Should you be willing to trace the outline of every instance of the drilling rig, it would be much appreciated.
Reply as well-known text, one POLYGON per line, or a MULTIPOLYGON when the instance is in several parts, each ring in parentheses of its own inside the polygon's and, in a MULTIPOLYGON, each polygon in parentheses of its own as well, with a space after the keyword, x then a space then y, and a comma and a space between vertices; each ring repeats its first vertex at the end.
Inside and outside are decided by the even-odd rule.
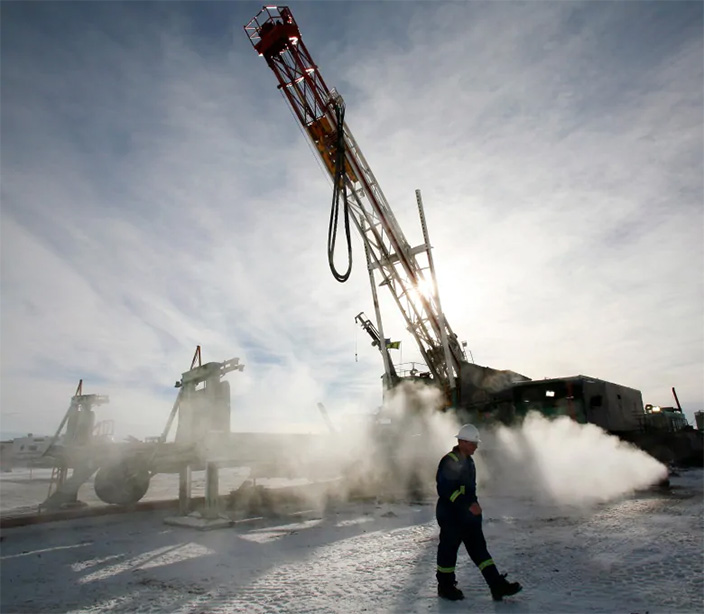
POLYGON ((461 418, 479 422, 498 419, 506 423, 520 420, 531 407, 545 415, 567 415, 579 422, 588 422, 637 445, 665 462, 693 457, 701 464, 704 438, 701 431, 680 431, 672 442, 660 434, 653 436, 644 428, 645 416, 640 391, 582 375, 536 381, 512 371, 495 369, 470 362, 442 310, 421 193, 414 191, 424 243, 412 247, 406 238, 370 167, 345 120, 345 103, 339 92, 328 87, 301 37, 299 27, 287 6, 265 6, 244 28, 251 44, 276 76, 280 90, 333 181, 333 196, 328 233, 328 259, 333 276, 340 282, 346 281, 351 271, 350 221, 362 238, 376 318, 376 326, 361 313, 356 318, 378 347, 384 361, 384 392, 407 380, 396 373, 387 350, 377 292, 378 287, 387 286, 428 368, 427 379, 444 393, 445 408, 453 408, 461 418), (342 272, 337 270, 333 259, 340 219, 344 225, 347 244, 347 268, 342 272))
MULTIPOLYGON (((467 414, 490 407, 496 394, 527 378, 515 372, 484 367, 467 361, 463 346, 449 324, 442 310, 435 274, 433 259, 420 189, 415 192, 423 238, 423 244, 411 247, 345 119, 345 103, 339 92, 328 87, 301 37, 299 28, 289 8, 285 6, 265 6, 244 28, 253 47, 266 61, 278 80, 278 86, 333 181, 333 198, 328 236, 328 259, 333 276, 340 282, 346 281, 351 271, 350 221, 362 238, 377 323, 375 334, 385 340, 376 287, 387 286, 427 365, 432 383, 442 391, 447 405, 467 414), (348 262, 346 270, 338 271, 333 260, 338 224, 342 218, 345 228, 348 262)), ((393 379, 388 353, 381 347, 386 379, 393 379)))

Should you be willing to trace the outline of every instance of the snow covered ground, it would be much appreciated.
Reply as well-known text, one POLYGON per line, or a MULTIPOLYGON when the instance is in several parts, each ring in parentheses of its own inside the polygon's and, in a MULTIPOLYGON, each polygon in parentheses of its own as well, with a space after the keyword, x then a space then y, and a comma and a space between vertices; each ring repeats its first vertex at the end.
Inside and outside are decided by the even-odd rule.
POLYGON ((611 612, 648 614, 700 612, 704 610, 703 506, 704 472, 692 469, 672 478, 671 491, 640 493, 589 508, 537 502, 535 498, 500 495, 482 495, 488 544, 500 569, 524 584, 524 592, 501 603, 493 603, 480 575, 461 551, 457 578, 467 598, 462 602, 443 602, 436 597, 434 575, 437 532, 432 498, 420 504, 362 502, 338 504, 322 513, 314 511, 241 521, 229 528, 207 531, 165 525, 166 512, 144 512, 50 523, 4 530, 2 535, 0 611, 4 614, 27 612, 270 613, 436 612, 563 613, 611 612))

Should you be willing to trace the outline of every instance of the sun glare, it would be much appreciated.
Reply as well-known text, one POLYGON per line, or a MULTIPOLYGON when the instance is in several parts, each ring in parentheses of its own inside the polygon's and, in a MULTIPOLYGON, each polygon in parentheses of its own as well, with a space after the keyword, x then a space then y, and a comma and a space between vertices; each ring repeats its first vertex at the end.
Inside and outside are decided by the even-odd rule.
POLYGON ((434 289, 432 281, 428 279, 421 277, 415 285, 414 290, 421 296, 428 298, 434 298, 434 289))

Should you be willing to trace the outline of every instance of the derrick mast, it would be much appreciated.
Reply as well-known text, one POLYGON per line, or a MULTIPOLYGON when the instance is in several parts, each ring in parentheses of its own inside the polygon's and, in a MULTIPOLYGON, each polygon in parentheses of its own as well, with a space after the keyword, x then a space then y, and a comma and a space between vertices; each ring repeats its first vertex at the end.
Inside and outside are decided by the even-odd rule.
MULTIPOLYGON (((338 219, 335 204, 336 199, 343 198, 345 221, 351 219, 364 241, 367 266, 374 294, 376 285, 387 286, 404 318, 409 332, 413 335, 434 380, 444 391, 449 402, 458 405, 467 405, 469 398, 461 399, 460 389, 464 386, 468 364, 462 347, 446 320, 441 309, 420 192, 415 191, 423 232, 424 244, 413 247, 407 241, 372 171, 344 119, 345 105, 340 93, 328 87, 301 37, 298 26, 289 8, 284 6, 266 6, 244 28, 254 49, 264 58, 278 80, 278 86, 332 178, 334 190, 330 229, 338 219)), ((335 270, 332 255, 335 239, 328 236, 328 254, 332 271, 338 281, 346 281, 350 268, 341 274, 335 270)), ((351 258, 348 235, 348 257, 351 268, 351 258)))

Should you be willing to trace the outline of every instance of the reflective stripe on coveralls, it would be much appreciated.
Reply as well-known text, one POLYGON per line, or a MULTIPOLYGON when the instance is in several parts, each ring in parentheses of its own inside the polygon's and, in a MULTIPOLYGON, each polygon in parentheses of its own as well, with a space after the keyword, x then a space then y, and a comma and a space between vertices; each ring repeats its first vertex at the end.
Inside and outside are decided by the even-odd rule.
POLYGON ((457 499, 458 496, 465 494, 465 487, 463 484, 459 489, 452 493, 450 497, 450 501, 453 502, 457 499))
POLYGON ((441 573, 454 573, 455 571, 455 567, 445 567, 437 566, 437 571, 441 573))
POLYGON ((481 571, 490 565, 495 565, 493 559, 487 559, 478 565, 478 569, 481 571))

